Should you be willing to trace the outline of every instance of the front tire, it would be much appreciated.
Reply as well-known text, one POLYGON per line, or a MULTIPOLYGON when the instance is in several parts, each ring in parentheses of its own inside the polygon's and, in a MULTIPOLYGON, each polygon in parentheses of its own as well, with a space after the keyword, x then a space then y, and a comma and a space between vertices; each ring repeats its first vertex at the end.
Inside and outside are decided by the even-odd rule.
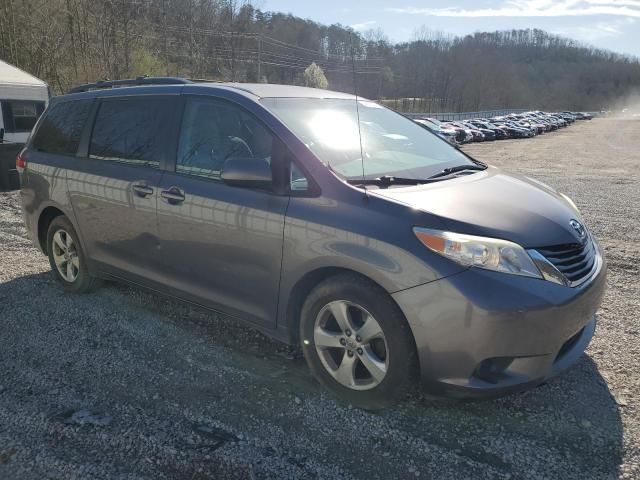
POLYGON ((71 222, 64 216, 58 216, 52 220, 47 233, 47 251, 49 260, 54 276, 62 284, 65 291, 73 293, 84 293, 90 291, 99 285, 99 280, 89 274, 86 259, 77 234, 71 222))
POLYGON ((301 312, 300 335, 303 353, 311 371, 321 384, 342 400, 365 410, 379 410, 390 406, 402 399, 415 384, 417 377, 417 357, 414 339, 404 316, 388 293, 372 282, 355 274, 342 274, 327 279, 315 287, 305 301, 301 312))

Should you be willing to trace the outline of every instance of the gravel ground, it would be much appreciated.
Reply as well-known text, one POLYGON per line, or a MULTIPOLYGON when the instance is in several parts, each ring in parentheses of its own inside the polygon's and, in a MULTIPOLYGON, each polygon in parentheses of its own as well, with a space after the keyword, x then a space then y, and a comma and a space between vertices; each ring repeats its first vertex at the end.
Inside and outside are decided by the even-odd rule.
POLYGON ((0 193, 0 416, 0 479, 87 478, 147 479, 262 478, 463 478, 534 479, 640 478, 639 354, 640 174, 640 120, 597 119, 533 139, 469 145, 464 149, 481 160, 540 179, 573 197, 606 250, 610 269, 608 292, 599 314, 597 336, 577 366, 535 390, 484 403, 431 400, 417 393, 397 408, 373 415, 335 402, 311 380, 303 361, 276 343, 231 321, 143 291, 110 283, 91 295, 66 295, 52 278, 47 260, 31 246, 21 222, 18 193, 0 193))

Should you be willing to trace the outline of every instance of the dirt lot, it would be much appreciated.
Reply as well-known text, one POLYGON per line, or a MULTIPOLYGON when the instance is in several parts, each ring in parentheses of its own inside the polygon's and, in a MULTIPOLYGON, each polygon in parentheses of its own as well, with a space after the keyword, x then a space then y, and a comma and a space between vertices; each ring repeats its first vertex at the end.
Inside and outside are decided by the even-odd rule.
POLYGON ((530 392, 483 403, 436 402, 417 394, 395 409, 374 415, 347 407, 326 396, 310 378, 302 359, 293 358, 279 345, 230 321, 149 293, 112 283, 86 296, 65 295, 51 277, 47 260, 30 245, 20 219, 18 194, 0 192, 0 479, 87 478, 147 479, 250 478, 470 478, 535 479, 640 478, 640 322, 639 313, 640 214, 640 120, 595 119, 538 138, 469 145, 465 150, 483 161, 542 180, 573 197, 606 250, 609 263, 609 289, 599 315, 597 336, 579 363, 564 375, 530 392))

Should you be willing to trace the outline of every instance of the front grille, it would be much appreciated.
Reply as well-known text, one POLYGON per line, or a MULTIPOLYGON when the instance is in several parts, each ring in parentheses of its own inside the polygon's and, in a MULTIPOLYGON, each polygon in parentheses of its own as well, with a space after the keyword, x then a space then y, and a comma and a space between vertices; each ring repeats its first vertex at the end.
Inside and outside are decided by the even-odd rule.
POLYGON ((576 244, 567 244, 536 249, 541 254, 551 263, 572 283, 579 282, 591 273, 596 260, 596 253, 593 241, 588 237, 584 245, 576 244))

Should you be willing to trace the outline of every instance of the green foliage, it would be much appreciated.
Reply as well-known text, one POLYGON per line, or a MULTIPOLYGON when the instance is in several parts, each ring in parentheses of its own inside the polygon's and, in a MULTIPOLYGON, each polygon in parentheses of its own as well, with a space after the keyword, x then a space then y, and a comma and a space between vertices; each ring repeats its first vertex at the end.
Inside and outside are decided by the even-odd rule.
POLYGON ((166 70, 166 66, 161 59, 155 56, 143 48, 139 48, 134 51, 131 59, 130 74, 132 77, 136 77, 144 75, 151 76, 162 76, 167 74, 166 70))
POLYGON ((314 62, 304 70, 303 79, 304 77, 305 86, 322 89, 327 89, 328 85, 328 81, 322 69, 314 62))

